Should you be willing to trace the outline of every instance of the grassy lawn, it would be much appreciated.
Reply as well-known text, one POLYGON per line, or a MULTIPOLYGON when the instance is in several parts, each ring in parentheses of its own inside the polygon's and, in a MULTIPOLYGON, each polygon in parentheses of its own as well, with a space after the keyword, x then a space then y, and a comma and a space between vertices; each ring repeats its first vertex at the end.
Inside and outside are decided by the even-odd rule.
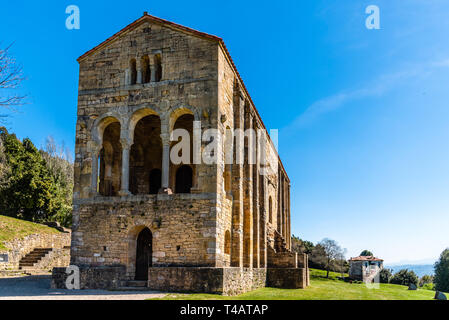
POLYGON ((0 251, 5 251, 9 249, 4 245, 5 243, 15 239, 19 239, 23 238, 28 235, 39 233, 59 233, 56 229, 43 225, 38 224, 22 220, 0 215, 0 251))
POLYGON ((306 289, 289 289, 263 288, 237 296, 231 297, 225 297, 220 295, 208 294, 170 294, 161 299, 172 300, 170 299, 183 300, 285 300, 432 300, 435 294, 435 291, 421 289, 414 291, 409 291, 407 287, 398 285, 388 284, 380 284, 379 289, 369 289, 365 284, 359 283, 349 283, 336 279, 342 274, 330 273, 330 279, 323 278, 327 272, 320 270, 311 269, 311 285, 306 289))

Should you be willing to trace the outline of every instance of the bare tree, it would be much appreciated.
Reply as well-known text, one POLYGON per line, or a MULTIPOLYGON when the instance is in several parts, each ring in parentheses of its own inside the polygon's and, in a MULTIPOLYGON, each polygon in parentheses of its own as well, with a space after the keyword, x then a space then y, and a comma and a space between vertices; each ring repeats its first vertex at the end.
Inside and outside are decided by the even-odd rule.
MULTIPOLYGON (((25 78, 23 75, 22 67, 18 65, 16 61, 9 53, 11 45, 4 49, 0 48, 0 106, 8 109, 11 111, 16 111, 16 107, 23 104, 26 97, 26 95, 19 95, 13 90, 19 88, 21 83, 25 78)), ((0 115, 0 117, 4 117, 7 115, 0 115)))
POLYGON ((318 244, 320 245, 324 248, 326 259, 326 267, 327 273, 326 277, 328 278, 331 265, 332 262, 338 259, 341 259, 342 256, 344 256, 344 252, 342 248, 340 247, 336 241, 331 239, 325 238, 318 244))

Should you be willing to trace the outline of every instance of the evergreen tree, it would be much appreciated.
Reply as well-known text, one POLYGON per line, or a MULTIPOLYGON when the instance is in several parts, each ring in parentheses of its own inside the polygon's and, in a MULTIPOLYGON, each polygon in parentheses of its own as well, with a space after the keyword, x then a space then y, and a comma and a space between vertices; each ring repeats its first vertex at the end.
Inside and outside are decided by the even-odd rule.
POLYGON ((438 291, 449 292, 449 248, 443 251, 440 256, 438 261, 436 262, 434 266, 435 274, 434 279, 435 289, 438 291))
MULTIPOLYGON (((69 226, 71 221, 71 202, 73 183, 73 175, 66 175, 73 170, 72 166, 67 160, 64 165, 52 166, 53 162, 62 162, 61 158, 54 161, 52 156, 44 157, 42 151, 38 151, 31 140, 27 138, 20 142, 14 134, 9 134, 5 128, 0 128, 0 138, 2 142, 3 160, 7 168, 3 177, 3 181, 0 185, 0 213, 10 216, 36 222, 58 221, 65 226, 69 226)), ((0 164, 2 160, 0 156, 0 164)))

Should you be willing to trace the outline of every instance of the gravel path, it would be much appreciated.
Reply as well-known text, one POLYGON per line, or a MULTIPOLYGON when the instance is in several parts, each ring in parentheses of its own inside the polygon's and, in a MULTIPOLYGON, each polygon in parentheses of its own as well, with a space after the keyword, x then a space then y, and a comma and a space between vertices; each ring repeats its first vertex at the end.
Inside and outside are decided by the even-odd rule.
POLYGON ((93 290, 73 290, 51 289, 51 276, 43 275, 45 276, 30 276, 18 277, 0 278, 0 300, 143 300, 149 298, 156 298, 165 296, 165 293, 150 291, 141 292, 119 291, 93 290))

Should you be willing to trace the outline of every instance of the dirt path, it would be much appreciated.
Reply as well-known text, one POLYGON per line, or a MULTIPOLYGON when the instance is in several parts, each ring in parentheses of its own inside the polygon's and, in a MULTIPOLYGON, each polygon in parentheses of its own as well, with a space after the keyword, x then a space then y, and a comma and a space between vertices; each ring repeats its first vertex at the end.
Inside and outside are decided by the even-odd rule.
POLYGON ((51 276, 32 276, 18 277, 0 278, 0 300, 143 300, 149 298, 163 297, 166 293, 151 291, 139 292, 117 291, 95 290, 73 290, 51 289, 51 276))

